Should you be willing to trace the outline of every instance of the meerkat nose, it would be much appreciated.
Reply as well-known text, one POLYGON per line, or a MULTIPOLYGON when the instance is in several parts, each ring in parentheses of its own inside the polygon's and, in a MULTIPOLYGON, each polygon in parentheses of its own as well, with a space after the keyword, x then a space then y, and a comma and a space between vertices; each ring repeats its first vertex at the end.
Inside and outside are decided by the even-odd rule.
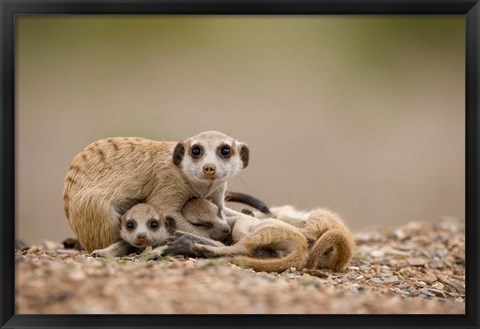
POLYGON ((213 164, 205 164, 203 168, 204 175, 211 176, 215 175, 216 170, 216 166, 213 164))

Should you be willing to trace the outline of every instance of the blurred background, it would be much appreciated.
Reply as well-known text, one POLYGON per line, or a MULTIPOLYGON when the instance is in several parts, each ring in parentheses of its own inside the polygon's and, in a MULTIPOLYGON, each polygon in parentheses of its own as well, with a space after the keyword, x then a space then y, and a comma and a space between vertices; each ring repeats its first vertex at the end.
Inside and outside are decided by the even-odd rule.
POLYGON ((271 205, 292 204, 302 209, 328 207, 342 215, 354 232, 374 226, 392 226, 411 221, 437 221, 443 216, 464 217, 465 102, 464 15, 450 16, 66 16, 19 16, 16 23, 16 236, 31 243, 47 240, 60 241, 73 235, 63 211, 62 199, 63 181, 71 159, 90 142, 109 136, 138 136, 158 140, 180 140, 205 130, 219 130, 247 143, 251 152, 251 163, 230 183, 230 190, 253 194, 271 205))

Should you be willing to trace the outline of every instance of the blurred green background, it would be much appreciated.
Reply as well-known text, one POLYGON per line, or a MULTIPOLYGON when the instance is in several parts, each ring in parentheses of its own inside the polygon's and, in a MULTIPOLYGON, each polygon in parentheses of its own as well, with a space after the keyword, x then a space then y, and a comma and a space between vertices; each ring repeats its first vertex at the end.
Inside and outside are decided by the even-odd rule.
POLYGON ((300 208, 328 207, 340 213, 355 232, 375 225, 396 225, 412 220, 436 221, 443 216, 464 217, 465 102, 464 16, 442 16, 16 16, 16 210, 17 236, 33 244, 47 238, 58 242, 73 234, 64 215, 62 201, 63 180, 71 159, 89 143, 108 136, 140 136, 152 139, 179 140, 205 130, 221 130, 248 144, 251 151, 251 165, 231 182, 230 189, 250 193, 273 205, 292 204, 300 208))

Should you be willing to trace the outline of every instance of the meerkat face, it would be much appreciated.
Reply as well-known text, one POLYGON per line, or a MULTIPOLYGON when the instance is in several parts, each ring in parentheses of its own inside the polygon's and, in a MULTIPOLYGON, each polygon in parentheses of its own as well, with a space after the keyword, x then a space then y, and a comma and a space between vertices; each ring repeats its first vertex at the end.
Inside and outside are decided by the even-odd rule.
POLYGON ((120 235, 122 239, 131 245, 138 248, 144 248, 144 247, 164 244, 169 236, 175 231, 176 226, 173 218, 164 216, 160 211, 153 206, 148 204, 137 204, 126 212, 121 219, 121 228, 120 235))
POLYGON ((192 224, 203 227, 208 230, 209 238, 222 241, 229 237, 231 233, 231 228, 223 218, 221 211, 216 205, 206 199, 196 198, 188 201, 184 206, 182 210, 182 215, 192 224))
POLYGON ((248 166, 249 158, 249 150, 246 144, 238 142, 233 138, 222 133, 214 131, 207 131, 192 137, 183 142, 179 142, 175 148, 173 154, 173 162, 176 166, 180 167, 189 180, 196 182, 210 183, 217 182, 225 182, 238 173, 239 170, 248 166))

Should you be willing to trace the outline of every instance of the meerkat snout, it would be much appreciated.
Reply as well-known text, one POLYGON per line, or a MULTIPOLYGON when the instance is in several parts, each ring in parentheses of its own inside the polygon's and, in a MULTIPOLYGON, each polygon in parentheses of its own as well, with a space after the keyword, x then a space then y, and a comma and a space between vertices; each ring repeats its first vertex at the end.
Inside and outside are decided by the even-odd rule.
POLYGON ((141 246, 149 244, 150 241, 149 240, 147 237, 146 233, 140 233, 138 234, 137 234, 135 239, 135 243, 137 246, 141 246))
POLYGON ((230 236, 232 231, 229 225, 227 223, 225 226, 210 230, 209 233, 210 237, 215 240, 221 241, 225 240, 230 236))
POLYGON ((214 176, 216 171, 216 167, 215 164, 205 164, 203 168, 203 171, 206 176, 210 177, 214 176))

